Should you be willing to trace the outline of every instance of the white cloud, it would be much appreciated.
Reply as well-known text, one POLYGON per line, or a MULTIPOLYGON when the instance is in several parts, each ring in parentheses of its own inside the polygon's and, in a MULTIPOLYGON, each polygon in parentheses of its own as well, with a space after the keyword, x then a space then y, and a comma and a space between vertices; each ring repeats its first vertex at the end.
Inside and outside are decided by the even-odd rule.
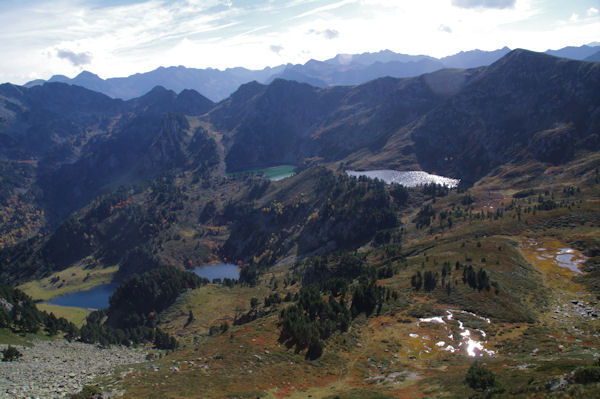
POLYGON ((572 14, 569 19, 570 20, 568 21, 575 22, 579 20, 579 15, 575 13, 572 13, 572 14))
MULTIPOLYGON (((541 20, 547 15, 540 0, 524 0, 494 3, 471 0, 433 0, 407 1, 372 0, 258 0, 243 9, 235 2, 216 0, 154 0, 110 7, 91 6, 88 0, 56 0, 51 3, 38 0, 30 0, 10 9, 0 3, 0 40, 3 44, 3 55, 0 59, 0 79, 23 83, 34 78, 47 78, 58 73, 73 76, 81 71, 81 65, 103 77, 124 76, 154 69, 159 66, 180 65, 199 68, 211 67, 220 68, 240 66, 256 69, 288 62, 304 64, 309 58, 326 59, 341 53, 351 54, 389 49, 397 52, 441 56, 476 48, 491 50, 506 46, 542 50, 586 43, 597 40, 600 22, 597 18, 582 18, 572 21, 541 20), (530 23, 534 18, 538 22, 534 29, 530 23), (457 2, 470 7, 455 6, 457 2), (333 40, 316 40, 315 34, 320 38, 333 40), (58 58, 58 50, 65 52, 58 58), (487 7, 475 5, 485 3, 487 7)), ((598 14, 593 7, 580 15, 598 14)))
POLYGON ((272 45, 269 47, 271 51, 277 54, 279 54, 283 49, 284 48, 280 45, 272 45))
POLYGON ((587 16, 591 17, 597 15, 598 15, 599 11, 597 8, 593 7, 589 8, 586 13, 587 15, 587 16))
POLYGON ((352 3, 356 3, 356 0, 342 0, 335 3, 326 5, 325 6, 317 7, 309 11, 300 14, 293 17, 293 19, 298 19, 333 10, 352 3))
POLYGON ((63 49, 58 49, 56 53, 57 57, 59 58, 68 60, 73 66, 79 66, 86 65, 91 63, 92 57, 89 52, 83 52, 77 53, 69 50, 63 49))
POLYGON ((338 31, 334 29, 331 29, 327 28, 329 29, 320 30, 310 29, 307 34, 314 34, 322 36, 326 39, 330 40, 339 37, 339 31, 338 31))
POLYGON ((448 26, 443 24, 440 24, 440 26, 438 28, 439 31, 447 33, 452 33, 452 29, 448 26))
POLYGON ((452 5, 463 8, 494 8, 499 9, 510 8, 514 8, 516 0, 452 0, 452 5))

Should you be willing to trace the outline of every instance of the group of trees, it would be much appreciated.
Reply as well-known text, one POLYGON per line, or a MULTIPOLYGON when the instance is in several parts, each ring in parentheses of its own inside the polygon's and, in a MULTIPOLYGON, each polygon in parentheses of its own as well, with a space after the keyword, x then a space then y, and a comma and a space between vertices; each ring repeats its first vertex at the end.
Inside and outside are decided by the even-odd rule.
POLYGON ((485 289, 486 291, 490 291, 490 281, 489 276, 487 272, 481 268, 476 272, 472 265, 468 265, 464 267, 462 280, 464 284, 468 284, 471 288, 476 289, 480 291, 485 289))
POLYGON ((416 224, 417 229, 429 226, 434 218, 436 213, 431 204, 427 204, 420 209, 414 221, 416 224))
MULTIPOLYGON (((380 181, 361 177, 357 178, 344 175, 339 175, 328 181, 329 185, 325 190, 326 200, 321 202, 321 206, 314 217, 310 219, 303 233, 322 238, 317 241, 311 240, 312 247, 305 249, 314 249, 315 244, 320 245, 333 239, 340 248, 346 248, 353 247, 372 238, 377 231, 396 227, 398 222, 392 207, 392 204, 384 183, 380 181)), ((308 241, 305 237, 304 242, 308 241)))
POLYGON ((37 333, 42 329, 50 336, 55 335, 60 331, 64 332, 70 337, 75 335, 77 330, 75 326, 62 317, 58 318, 52 313, 43 312, 38 310, 32 298, 27 295, 18 289, 13 288, 6 285, 0 284, 0 328, 8 328, 15 332, 26 333, 37 333))
POLYGON ((159 313, 174 303, 178 295, 190 289, 197 288, 209 282, 192 273, 181 271, 173 267, 162 266, 140 275, 133 275, 121 283, 110 298, 110 307, 90 314, 80 332, 81 338, 84 342, 98 342, 102 344, 122 344, 127 345, 143 342, 153 342, 157 348, 166 349, 172 349, 176 347, 176 340, 158 328, 159 313))
POLYGON ((391 297, 397 298, 397 293, 387 288, 379 286, 375 279, 371 279, 364 277, 360 277, 358 285, 353 292, 350 310, 353 317, 357 317, 359 314, 364 313, 368 317, 375 312, 378 314, 381 310, 383 303, 391 297))
POLYGON ((280 340, 291 347, 295 345, 297 353, 307 348, 306 358, 315 359, 321 356, 324 347, 323 341, 336 331, 347 331, 350 323, 350 312, 345 303, 344 296, 337 299, 331 294, 327 302, 321 297, 321 292, 315 284, 302 289, 297 303, 282 310, 281 315, 281 331, 280 340))
POLYGON ((433 183, 427 183, 422 186, 422 190, 423 194, 431 196, 433 198, 447 196, 450 190, 448 186, 435 183, 431 182, 433 183))
POLYGON ((347 304, 347 295, 350 289, 349 281, 343 278, 337 277, 306 286, 301 290, 296 303, 282 310, 281 315, 281 331, 280 340, 290 347, 295 346, 297 352, 307 349, 306 358, 314 359, 321 356, 324 346, 324 341, 337 331, 344 332, 348 330, 352 318, 354 318, 363 313, 368 317, 374 313, 379 314, 385 301, 398 298, 397 293, 387 288, 379 286, 376 278, 363 275, 358 279, 358 283, 352 290, 351 303, 347 304), (327 301, 323 297, 328 297, 327 301))
MULTIPOLYGON (((468 284, 472 289, 490 291, 492 284, 497 288, 496 283, 491 282, 488 272, 482 268, 476 269, 470 265, 463 266, 458 260, 455 265, 456 270, 463 269, 462 276, 463 284, 468 284)), ((439 273, 429 270, 422 272, 418 271, 411 276, 411 285, 417 292, 422 288, 427 292, 433 291, 437 286, 439 279, 439 273)), ((442 282, 442 289, 445 285, 450 295, 450 283, 446 283, 446 278, 450 276, 452 269, 449 261, 443 263, 441 274, 442 282)))
POLYGON ((367 263, 364 254, 345 252, 338 253, 325 254, 313 257, 302 264, 304 266, 303 275, 303 285, 306 286, 315 283, 319 283, 329 281, 336 278, 351 280, 363 274, 373 274, 376 270, 369 272, 368 268, 372 268, 367 263))
POLYGON ((434 290, 436 288, 439 278, 439 273, 428 270, 422 274, 421 271, 417 271, 411 278, 411 285, 417 292, 423 287, 425 291, 429 292, 434 290))

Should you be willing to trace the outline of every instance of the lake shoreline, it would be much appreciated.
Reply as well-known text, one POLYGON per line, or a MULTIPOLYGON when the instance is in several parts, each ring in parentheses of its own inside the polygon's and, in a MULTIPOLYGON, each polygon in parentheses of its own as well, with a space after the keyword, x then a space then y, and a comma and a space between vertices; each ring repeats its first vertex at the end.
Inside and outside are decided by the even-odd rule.
MULTIPOLYGON (((65 307, 72 307, 92 311, 108 307, 109 305, 109 299, 112 294, 119 285, 119 282, 112 282, 97 285, 89 289, 77 291, 67 294, 55 297, 45 301, 37 302, 50 305, 65 307)), ((202 278, 208 279, 211 283, 217 279, 228 279, 239 280, 240 270, 238 265, 218 261, 215 263, 211 263, 186 270, 187 271, 193 273, 202 278)))

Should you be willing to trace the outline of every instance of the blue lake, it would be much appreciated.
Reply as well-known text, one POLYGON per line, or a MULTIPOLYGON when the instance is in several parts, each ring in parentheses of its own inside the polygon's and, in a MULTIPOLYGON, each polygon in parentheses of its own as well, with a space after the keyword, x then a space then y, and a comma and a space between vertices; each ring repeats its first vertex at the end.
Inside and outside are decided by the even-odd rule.
MULTIPOLYGON (((86 309, 99 309, 109 307, 109 298, 115 290, 119 283, 109 283, 100 285, 88 290, 76 292, 55 298, 48 301, 46 303, 54 305, 83 308, 86 309)), ((222 279, 226 278, 239 280, 239 268, 237 265, 225 263, 219 263, 197 267, 192 271, 200 277, 205 278, 212 282, 215 279, 222 279)))
POLYGON ((55 298, 48 301, 45 303, 56 305, 82 308, 87 309, 99 309, 109 307, 109 298, 119 284, 117 283, 109 283, 100 285, 88 290, 76 292, 55 298))
POLYGON ((194 273, 200 277, 205 278, 212 282, 213 280, 218 278, 221 279, 227 278, 232 279, 239 279, 239 268, 237 265, 226 263, 217 263, 215 264, 207 265, 198 267, 193 270, 194 273))

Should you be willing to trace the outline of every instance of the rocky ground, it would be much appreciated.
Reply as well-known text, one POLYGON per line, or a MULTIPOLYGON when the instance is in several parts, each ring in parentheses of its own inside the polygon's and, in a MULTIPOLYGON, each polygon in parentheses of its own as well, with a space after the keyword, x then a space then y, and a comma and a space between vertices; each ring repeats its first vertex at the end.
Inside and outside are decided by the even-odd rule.
MULTIPOLYGON (((102 348, 98 346, 62 340, 45 341, 36 339, 31 347, 14 346, 24 355, 19 360, 12 362, 0 362, 0 399, 11 398, 57 398, 64 397, 68 394, 78 392, 85 384, 92 384, 95 379, 108 373, 117 366, 138 363, 145 361, 146 354, 144 350, 115 346, 108 348, 102 348)), ((7 345, 0 345, 0 350, 4 349, 7 345)))

